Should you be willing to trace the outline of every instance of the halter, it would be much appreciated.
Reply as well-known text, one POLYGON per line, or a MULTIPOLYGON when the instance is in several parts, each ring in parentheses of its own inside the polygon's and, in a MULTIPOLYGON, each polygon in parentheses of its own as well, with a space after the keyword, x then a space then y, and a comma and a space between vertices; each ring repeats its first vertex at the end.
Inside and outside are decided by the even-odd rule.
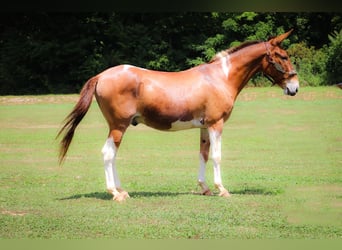
MULTIPOLYGON (((264 42, 265 48, 266 48, 267 56, 267 60, 269 64, 272 64, 277 71, 285 75, 286 74, 288 74, 288 77, 291 77, 298 74, 297 73, 295 70, 287 71, 284 69, 282 65, 272 60, 271 57, 270 50, 269 50, 267 42, 264 42)), ((270 76, 264 73, 263 73, 266 78, 271 81, 273 85, 275 84, 275 80, 270 76)), ((267 68, 269 66, 268 64, 267 68)))

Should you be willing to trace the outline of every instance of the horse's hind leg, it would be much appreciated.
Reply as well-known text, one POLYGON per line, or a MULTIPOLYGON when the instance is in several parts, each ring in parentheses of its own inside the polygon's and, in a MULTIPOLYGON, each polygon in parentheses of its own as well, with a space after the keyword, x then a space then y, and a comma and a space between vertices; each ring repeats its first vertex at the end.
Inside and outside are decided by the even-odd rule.
POLYGON ((124 200, 129 197, 128 193, 121 188, 121 184, 118 176, 116 168, 115 163, 116 154, 121 142, 124 131, 120 130, 111 130, 108 138, 103 146, 102 151, 104 161, 104 165, 106 181, 107 191, 113 195, 113 199, 119 202, 124 200))
POLYGON ((200 133, 200 156, 199 154, 200 160, 200 165, 199 169, 198 182, 202 190, 202 194, 205 195, 212 195, 212 193, 208 187, 205 181, 205 174, 206 166, 208 159, 209 152, 210 146, 210 141, 209 136, 208 129, 201 129, 200 133))

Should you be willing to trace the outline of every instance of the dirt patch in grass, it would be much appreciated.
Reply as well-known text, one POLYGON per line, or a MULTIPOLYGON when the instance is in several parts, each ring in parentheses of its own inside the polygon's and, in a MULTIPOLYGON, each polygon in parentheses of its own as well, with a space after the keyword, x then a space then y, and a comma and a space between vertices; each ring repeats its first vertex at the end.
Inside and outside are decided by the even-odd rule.
POLYGON ((330 87, 305 87, 301 88, 297 95, 294 97, 288 96, 283 94, 281 89, 276 87, 262 88, 246 88, 240 93, 238 97, 238 101, 249 101, 262 100, 270 98, 279 98, 285 100, 289 99, 292 100, 292 99, 308 101, 318 100, 331 99, 342 99, 342 93, 341 89, 335 87, 334 85, 330 87))
POLYGON ((5 215, 16 216, 23 216, 27 214, 27 212, 19 211, 14 211, 5 210, 1 211, 1 214, 5 215))
POLYGON ((73 94, 71 95, 52 95, 32 96, 0 96, 0 105, 8 105, 35 104, 42 104, 47 103, 51 104, 70 103, 76 103, 79 97, 79 95, 73 94))

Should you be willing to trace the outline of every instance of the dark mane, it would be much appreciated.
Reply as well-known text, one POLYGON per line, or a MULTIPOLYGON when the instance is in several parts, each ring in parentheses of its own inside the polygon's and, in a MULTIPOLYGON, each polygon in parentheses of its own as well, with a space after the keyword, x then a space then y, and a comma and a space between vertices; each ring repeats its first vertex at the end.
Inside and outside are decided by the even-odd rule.
POLYGON ((210 63, 215 61, 227 55, 232 54, 246 47, 263 42, 259 40, 254 40, 256 41, 248 41, 241 44, 237 46, 230 48, 226 50, 224 50, 216 54, 209 62, 210 63))

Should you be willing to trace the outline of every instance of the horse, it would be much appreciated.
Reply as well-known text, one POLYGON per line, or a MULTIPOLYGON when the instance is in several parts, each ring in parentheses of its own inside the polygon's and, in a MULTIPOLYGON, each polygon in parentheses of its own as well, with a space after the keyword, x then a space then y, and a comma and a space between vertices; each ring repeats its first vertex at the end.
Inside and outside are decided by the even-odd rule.
POLYGON ((299 85, 297 73, 291 63, 287 52, 281 48, 282 41, 288 37, 293 30, 271 38, 266 41, 250 41, 218 53, 209 62, 178 72, 167 72, 150 70, 130 65, 120 65, 109 68, 89 79, 82 88, 79 99, 72 111, 64 120, 65 124, 60 130, 57 137, 64 134, 60 144, 59 160, 61 164, 64 160, 76 128, 86 114, 92 102, 94 94, 101 111, 108 124, 109 130, 108 136, 102 149, 107 191, 113 196, 113 200, 120 202, 126 200, 130 195, 122 188, 116 168, 115 159, 124 134, 130 125, 136 126, 141 123, 158 130, 167 131, 175 131, 194 128, 200 128, 200 145, 198 182, 202 195, 214 195, 206 183, 205 175, 206 165, 210 156, 213 162, 214 178, 214 187, 218 189, 220 197, 229 197, 230 193, 223 185, 221 175, 221 138, 224 124, 228 119, 233 109, 234 103, 238 95, 252 76, 260 72, 283 89, 285 95, 295 96, 298 91, 299 85))

